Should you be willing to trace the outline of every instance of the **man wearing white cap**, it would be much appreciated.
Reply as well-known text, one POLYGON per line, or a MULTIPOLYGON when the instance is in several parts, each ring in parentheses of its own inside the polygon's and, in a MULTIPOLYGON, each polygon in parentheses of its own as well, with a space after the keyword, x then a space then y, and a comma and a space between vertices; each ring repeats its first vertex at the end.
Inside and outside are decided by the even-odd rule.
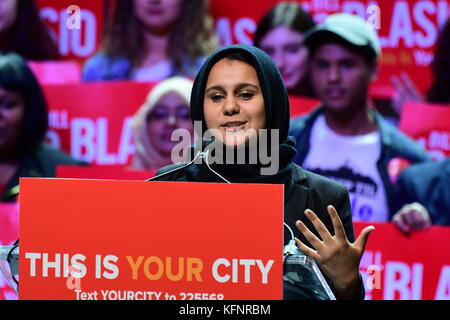
POLYGON ((292 120, 290 134, 297 139, 297 154, 294 161, 302 167, 342 183, 348 188, 352 205, 353 221, 369 221, 376 222, 390 221, 393 214, 393 179, 389 176, 388 169, 389 161, 400 158, 411 163, 427 161, 431 159, 425 150, 385 120, 379 113, 369 106, 368 92, 370 83, 376 76, 381 50, 376 33, 364 20, 354 15, 341 13, 332 15, 305 35, 305 44, 310 50, 312 81, 316 92, 322 103, 319 107, 307 115, 292 120))

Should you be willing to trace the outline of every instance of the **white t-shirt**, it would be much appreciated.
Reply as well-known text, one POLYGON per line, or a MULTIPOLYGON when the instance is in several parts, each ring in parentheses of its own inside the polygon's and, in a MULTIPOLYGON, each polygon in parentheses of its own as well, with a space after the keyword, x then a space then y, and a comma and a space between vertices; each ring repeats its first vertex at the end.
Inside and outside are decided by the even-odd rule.
POLYGON ((375 162, 380 158, 381 148, 380 135, 379 131, 363 135, 353 136, 346 136, 340 135, 330 129, 326 123, 324 115, 320 115, 316 120, 312 129, 310 141, 311 148, 302 166, 306 169, 341 183, 346 186, 349 193, 354 221, 386 222, 388 219, 388 207, 384 187, 375 162))
POLYGON ((169 60, 164 60, 154 65, 146 67, 138 68, 134 70, 132 78, 136 81, 159 81, 167 78, 171 75, 172 71, 172 64, 169 60))

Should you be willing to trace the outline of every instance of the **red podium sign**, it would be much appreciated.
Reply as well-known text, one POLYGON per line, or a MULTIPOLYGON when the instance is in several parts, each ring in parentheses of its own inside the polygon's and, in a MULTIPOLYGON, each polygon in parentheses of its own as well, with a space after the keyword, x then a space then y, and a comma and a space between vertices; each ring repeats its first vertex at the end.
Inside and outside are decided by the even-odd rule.
POLYGON ((134 170, 131 168, 124 166, 119 166, 115 165, 111 166, 96 166, 94 165, 85 167, 81 166, 59 165, 56 170, 56 177, 59 178, 84 179, 88 179, 119 180, 137 180, 144 181, 151 178, 156 174, 156 170, 134 170))
POLYGON ((187 299, 282 299, 283 187, 279 185, 264 185, 127 181, 40 179, 22 179, 20 200, 21 212, 20 239, 20 287, 19 298, 24 299, 143 299, 148 300, 187 299))

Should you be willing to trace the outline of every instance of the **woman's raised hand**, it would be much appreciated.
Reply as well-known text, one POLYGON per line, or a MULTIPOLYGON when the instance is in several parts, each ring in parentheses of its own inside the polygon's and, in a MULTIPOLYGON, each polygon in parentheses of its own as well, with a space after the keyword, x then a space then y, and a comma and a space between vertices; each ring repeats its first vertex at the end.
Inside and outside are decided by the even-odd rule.
POLYGON ((354 243, 350 243, 347 238, 344 228, 336 210, 333 206, 329 205, 327 210, 331 218, 335 234, 331 235, 327 228, 311 209, 306 209, 305 214, 315 227, 321 238, 320 239, 306 227, 304 223, 300 220, 295 223, 297 227, 314 248, 311 248, 302 243, 299 239, 295 239, 300 249, 306 254, 315 260, 326 276, 332 281, 335 292, 339 298, 346 299, 356 298, 360 289, 359 264, 365 248, 369 235, 375 229, 372 225, 364 228, 354 243))

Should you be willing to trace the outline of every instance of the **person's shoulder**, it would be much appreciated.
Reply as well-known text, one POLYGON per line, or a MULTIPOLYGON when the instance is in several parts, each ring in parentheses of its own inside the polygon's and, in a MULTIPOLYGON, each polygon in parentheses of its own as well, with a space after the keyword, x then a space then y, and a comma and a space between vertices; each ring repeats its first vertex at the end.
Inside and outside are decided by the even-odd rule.
POLYGON ((311 116, 310 114, 302 114, 304 115, 299 115, 292 118, 291 119, 290 121, 291 125, 291 130, 295 128, 294 127, 298 128, 302 127, 305 123, 311 116))
POLYGON ((23 159, 21 167, 21 171, 32 176, 47 177, 54 177, 56 172, 56 168, 60 165, 80 166, 89 165, 85 162, 80 160, 75 159, 68 154, 63 151, 59 150, 47 145, 41 145, 39 149, 32 154, 28 155, 23 159))
POLYGON ((131 63, 128 58, 123 57, 119 57, 113 58, 104 53, 100 52, 89 59, 85 62, 83 69, 82 80, 85 81, 117 80, 124 79, 126 75, 131 67, 131 63))
POLYGON ((413 180, 422 181, 423 177, 425 176, 429 178, 438 177, 445 177, 450 174, 450 158, 444 160, 438 161, 430 161, 414 164, 401 172, 400 178, 408 181, 413 180))
POLYGON ((37 151, 36 156, 40 161, 46 163, 50 163, 54 165, 86 165, 87 163, 83 161, 74 158, 65 152, 50 146, 44 145, 37 151))
POLYGON ((424 148, 410 137, 405 134, 398 128, 385 119, 378 113, 377 118, 378 126, 380 131, 382 142, 385 146, 387 146, 400 156, 407 157, 414 162, 425 161, 431 160, 431 157, 424 148))
POLYGON ((300 115, 292 118, 290 121, 290 125, 289 134, 293 136, 297 136, 306 131, 309 126, 310 128, 312 124, 317 117, 322 113, 323 109, 323 107, 319 106, 313 110, 309 113, 300 115))
POLYGON ((105 54, 100 52, 101 53, 98 53, 86 60, 83 67, 83 71, 85 72, 90 71, 104 67, 110 63, 112 59, 105 54))
POLYGON ((165 166, 159 169, 158 170, 152 180, 157 181, 184 181, 186 180, 185 176, 186 174, 184 169, 182 168, 187 164, 185 163, 175 163, 177 164, 173 164, 166 166, 165 166))
POLYGON ((183 61, 182 67, 179 69, 174 69, 174 75, 181 76, 189 78, 195 78, 197 74, 206 60, 208 58, 205 56, 198 56, 188 60, 187 56, 183 61))

